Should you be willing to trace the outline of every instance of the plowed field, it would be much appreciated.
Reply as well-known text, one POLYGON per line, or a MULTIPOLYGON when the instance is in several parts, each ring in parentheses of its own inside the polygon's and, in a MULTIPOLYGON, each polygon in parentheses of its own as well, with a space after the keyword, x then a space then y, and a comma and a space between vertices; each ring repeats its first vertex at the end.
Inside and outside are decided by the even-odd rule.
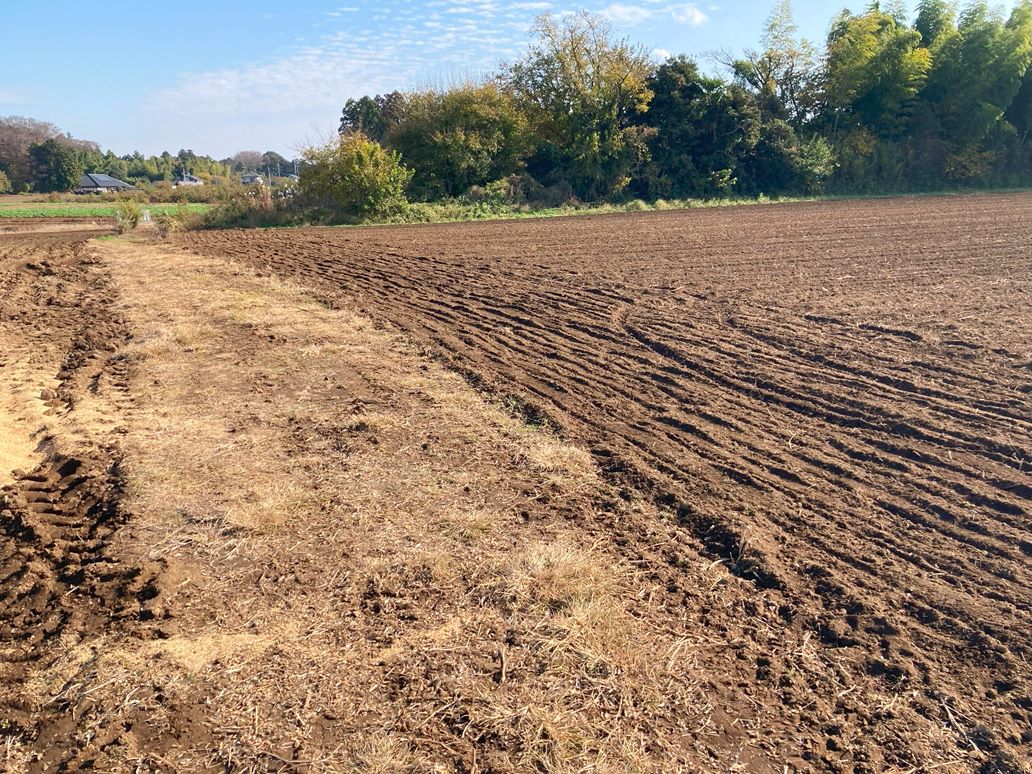
POLYGON ((644 491, 667 511, 674 539, 661 551, 631 530, 620 536, 625 555, 676 602, 680 623, 729 646, 700 656, 700 671, 726 697, 728 717, 741 717, 766 739, 767 765, 799 756, 799 765, 832 770, 904 768, 930 761, 980 762, 985 771, 1027 771, 1032 729, 1032 195, 1018 194, 788 205, 447 226, 200 233, 178 237, 191 250, 250 262, 357 306, 379 322, 396 326, 532 419, 543 419, 586 448, 629 496, 644 491), (681 565, 697 552, 735 575, 727 609, 705 609, 681 565))

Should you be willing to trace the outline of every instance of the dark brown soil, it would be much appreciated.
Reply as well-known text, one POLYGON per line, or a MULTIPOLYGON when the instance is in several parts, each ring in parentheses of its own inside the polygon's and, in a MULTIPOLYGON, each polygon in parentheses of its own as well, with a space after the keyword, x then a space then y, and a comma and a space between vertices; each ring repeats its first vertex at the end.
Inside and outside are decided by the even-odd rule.
POLYGON ((119 429, 93 405, 88 423, 79 424, 76 408, 80 401, 126 401, 125 363, 112 353, 126 338, 125 326, 112 310, 113 293, 106 275, 97 268, 86 241, 104 231, 85 226, 80 230, 63 229, 53 233, 0 234, 0 361, 5 390, 53 382, 38 393, 47 410, 33 438, 41 462, 31 470, 0 470, 0 547, 0 747, 6 736, 39 749, 38 763, 43 766, 62 761, 76 769, 76 721, 61 693, 43 702, 31 682, 57 658, 98 633, 150 618, 148 609, 156 595, 152 570, 123 562, 110 545, 125 518, 119 507, 121 453, 112 439, 119 429))
POLYGON ((949 736, 961 771, 1022 772, 1032 756, 1032 271, 1032 195, 1016 194, 809 204, 449 226, 202 233, 178 237, 189 249, 251 262, 357 305, 381 323, 397 326, 531 418, 551 422, 567 437, 587 446, 614 481, 662 503, 680 540, 732 569, 739 583, 734 607, 707 610, 680 570, 678 551, 656 552, 627 531, 617 542, 676 604, 671 609, 698 633, 735 641, 735 648, 699 661, 706 679, 768 739, 748 766, 841 771, 921 768, 928 747, 949 736))

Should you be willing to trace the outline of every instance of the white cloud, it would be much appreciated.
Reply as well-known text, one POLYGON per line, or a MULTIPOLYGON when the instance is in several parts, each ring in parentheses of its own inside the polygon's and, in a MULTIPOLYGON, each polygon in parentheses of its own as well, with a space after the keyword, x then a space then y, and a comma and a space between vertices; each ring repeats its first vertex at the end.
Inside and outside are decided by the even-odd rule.
POLYGON ((615 23, 625 25, 633 25, 638 24, 654 16, 654 10, 638 5, 632 5, 618 2, 612 4, 601 10, 601 14, 615 23))
POLYGON ((640 4, 632 4, 620 2, 613 3, 601 9, 600 13, 618 25, 631 26, 637 25, 649 20, 667 18, 671 19, 676 23, 694 26, 700 26, 708 21, 708 16, 694 4, 660 5, 660 0, 642 0, 640 4))
POLYGON ((664 48, 655 48, 652 52, 653 57, 658 61, 662 62, 668 60, 673 56, 671 52, 664 48))
POLYGON ((157 144, 190 142, 213 153, 227 154, 242 147, 270 147, 281 151, 333 131, 343 103, 351 97, 400 89, 438 86, 478 77, 494 68, 502 58, 513 57, 525 41, 529 21, 548 4, 530 1, 517 8, 496 0, 430 0, 420 7, 397 7, 386 25, 364 16, 362 24, 352 13, 357 7, 345 4, 322 16, 317 33, 301 31, 292 49, 241 65, 200 72, 182 72, 172 84, 151 94, 147 111, 139 117, 138 134, 157 144))
MULTIPOLYGON (((224 155, 244 147, 269 147, 282 152, 315 135, 333 132, 342 106, 348 98, 394 90, 440 86, 475 78, 493 70, 499 62, 515 58, 526 43, 529 24, 536 15, 550 9, 559 16, 572 6, 559 0, 430 0, 391 6, 389 15, 363 8, 360 3, 338 0, 311 29, 299 29, 291 48, 230 67, 199 72, 183 72, 170 85, 153 91, 146 109, 136 116, 135 137, 146 137, 149 148, 190 143, 196 148, 224 155)), ((601 0, 596 7, 617 25, 629 27, 646 23, 702 25, 708 17, 694 5, 668 0, 601 0)), ((0 105, 13 95, 0 89, 0 105)))
POLYGON ((708 21, 708 17, 695 5, 688 4, 686 5, 675 6, 671 8, 671 14, 676 21, 689 24, 693 26, 700 26, 708 21))

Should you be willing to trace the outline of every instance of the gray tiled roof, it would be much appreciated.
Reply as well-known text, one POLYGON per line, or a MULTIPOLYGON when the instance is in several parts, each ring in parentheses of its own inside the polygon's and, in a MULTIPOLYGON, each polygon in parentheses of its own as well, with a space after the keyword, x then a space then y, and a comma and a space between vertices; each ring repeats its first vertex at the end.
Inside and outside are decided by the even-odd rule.
POLYGON ((79 183, 79 188, 119 188, 132 189, 136 188, 130 184, 105 174, 95 173, 89 173, 82 176, 79 183))

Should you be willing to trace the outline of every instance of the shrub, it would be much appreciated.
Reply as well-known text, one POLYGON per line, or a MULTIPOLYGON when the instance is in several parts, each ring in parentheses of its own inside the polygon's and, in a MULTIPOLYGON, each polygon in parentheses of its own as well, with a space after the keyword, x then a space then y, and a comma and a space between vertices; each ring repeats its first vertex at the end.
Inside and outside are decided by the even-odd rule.
POLYGON ((991 151, 982 151, 976 146, 964 148, 953 154, 949 155, 946 162, 945 175, 951 182, 963 185, 974 183, 986 177, 995 159, 995 153, 991 151))
POLYGON ((708 177, 708 186, 710 194, 720 197, 725 197, 729 195, 737 183, 737 179, 734 177, 731 169, 720 169, 710 173, 708 177))
POLYGON ((142 216, 142 210, 138 202, 134 200, 124 200, 118 204, 116 211, 116 227, 119 233, 125 233, 134 229, 139 223, 142 216))
POLYGON ((227 187, 238 188, 243 186, 231 186, 209 183, 201 186, 180 186, 174 188, 165 183, 166 187, 159 190, 157 186, 152 194, 152 201, 169 201, 179 203, 216 203, 225 196, 224 192, 227 187))
POLYGON ((542 190, 540 194, 540 199, 541 203, 550 207, 565 206, 577 206, 580 202, 576 195, 572 186, 567 181, 561 181, 542 190))
POLYGON ((181 204, 173 211, 167 211, 155 217, 154 221, 160 238, 163 239, 167 238, 169 234, 190 228, 198 219, 185 205, 181 204))
POLYGON ((826 139, 820 136, 815 136, 810 140, 802 145, 799 161, 802 191, 809 194, 823 192, 825 182, 831 177, 837 166, 837 162, 834 150, 826 139))
POLYGON ((401 163, 400 155, 383 147, 359 133, 349 133, 322 146, 308 148, 302 153, 305 164, 301 171, 300 188, 304 196, 318 203, 334 206, 347 213, 367 215, 387 215, 402 210, 407 202, 403 191, 414 174, 401 163))
POLYGON ((544 190, 543 186, 526 173, 511 175, 489 182, 484 186, 472 186, 463 198, 467 201, 474 202, 488 202, 494 204, 517 205, 541 200, 544 190))
POLYGON ((265 186, 256 186, 249 188, 236 188, 225 193, 218 204, 206 213, 202 219, 185 219, 183 224, 190 228, 249 228, 293 225, 305 221, 306 213, 294 205, 290 198, 274 199, 272 193, 265 186))
POLYGON ((11 193, 12 187, 9 179, 2 169, 0 171, 0 194, 7 193, 11 193))

